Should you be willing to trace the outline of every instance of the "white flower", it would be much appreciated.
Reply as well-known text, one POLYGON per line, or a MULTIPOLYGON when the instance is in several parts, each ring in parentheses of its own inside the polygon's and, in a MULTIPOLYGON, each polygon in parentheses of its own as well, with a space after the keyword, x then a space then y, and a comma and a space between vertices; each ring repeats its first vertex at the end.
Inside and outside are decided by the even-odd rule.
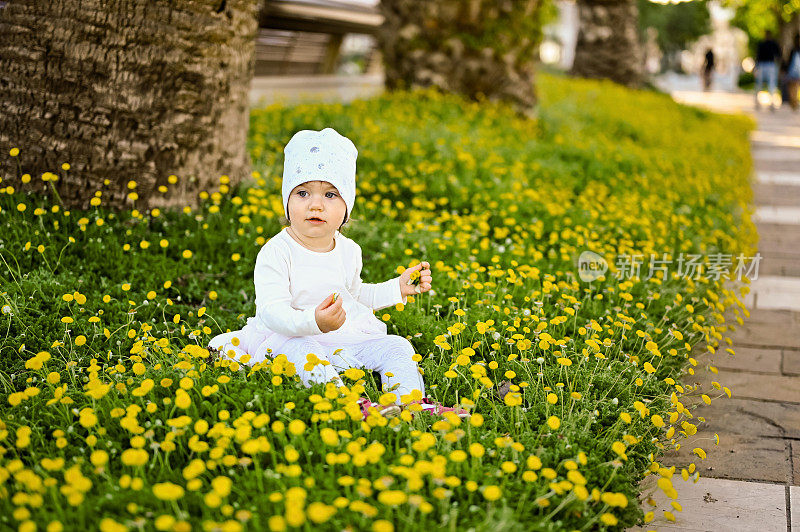
POLYGON ((2 313, 4 314, 8 314, 13 316, 12 310, 10 306, 11 305, 4 305, 2 308, 2 313))

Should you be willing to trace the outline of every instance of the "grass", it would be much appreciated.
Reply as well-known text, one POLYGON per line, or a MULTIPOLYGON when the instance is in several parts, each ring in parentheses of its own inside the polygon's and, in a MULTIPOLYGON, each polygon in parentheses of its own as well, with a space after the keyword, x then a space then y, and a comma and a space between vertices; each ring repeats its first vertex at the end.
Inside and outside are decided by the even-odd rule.
POLYGON ((708 391, 690 385, 696 345, 712 352, 731 344, 723 314, 743 316, 743 292, 705 274, 689 280, 675 269, 680 256, 754 255, 755 229, 750 219, 748 119, 718 115, 677 105, 662 93, 629 91, 609 83, 539 76, 539 119, 521 120, 502 104, 469 102, 430 90, 398 93, 350 103, 274 106, 251 111, 248 145, 255 170, 252 181, 232 189, 223 176, 217 189, 202 193, 200 207, 160 211, 110 212, 100 203, 87 212, 64 211, 50 197, 26 194, 26 148, 1 147, 3 156, 15 158, 19 173, 4 177, 0 197, 0 525, 25 530, 99 526, 102 530, 323 529, 572 530, 619 529, 654 518, 637 504, 638 482, 648 474, 660 475, 659 487, 674 497, 671 475, 698 476, 695 463, 680 471, 658 463, 663 451, 684 444, 704 453, 690 404, 699 397, 711 401, 731 392, 721 384, 708 391), (391 333, 408 337, 416 348, 429 394, 445 403, 460 403, 476 412, 471 421, 371 417, 363 422, 352 401, 362 392, 377 400, 382 395, 370 373, 348 380, 348 387, 302 386, 280 360, 238 370, 242 360, 210 361, 205 345, 216 333, 241 328, 254 311, 253 267, 259 247, 280 230, 282 147, 296 130, 334 127, 358 146, 358 193, 353 218, 342 231, 364 249, 363 280, 377 283, 424 259, 432 263, 435 290, 380 314, 391 333), (581 281, 575 261, 587 249, 605 258, 610 271, 592 282, 581 281), (617 257, 638 254, 645 258, 640 276, 630 277, 617 257), (650 254, 673 261, 666 275, 648 275, 650 254), (495 391, 502 384, 511 391, 502 398, 495 391))

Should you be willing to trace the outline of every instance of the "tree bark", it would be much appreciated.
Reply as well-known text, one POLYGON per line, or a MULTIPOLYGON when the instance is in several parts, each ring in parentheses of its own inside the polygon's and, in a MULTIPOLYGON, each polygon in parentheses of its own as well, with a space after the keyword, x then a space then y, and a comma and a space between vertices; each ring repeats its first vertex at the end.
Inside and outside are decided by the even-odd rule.
POLYGON ((582 77, 600 79, 607 79, 631 87, 640 87, 643 80, 641 43, 638 34, 638 8, 635 0, 578 0, 579 20, 579 28, 572 74, 582 77))
POLYGON ((543 1, 537 0, 382 0, 379 8, 384 17, 384 23, 377 36, 385 67, 386 89, 391 90, 434 86, 443 91, 460 93, 473 100, 486 99, 508 101, 520 114, 530 114, 536 102, 534 66, 542 33, 543 1))
POLYGON ((795 12, 789 21, 785 21, 778 13, 777 18, 779 22, 779 32, 777 38, 779 44, 781 48, 783 61, 789 62, 790 57, 789 56, 793 46, 794 37, 800 32, 800 13, 795 12))
POLYGON ((46 187, 40 176, 48 171, 61 176, 54 186, 66 206, 86 208, 97 190, 102 190, 103 205, 119 208, 197 204, 197 192, 219 183, 221 174, 229 176, 232 185, 249 175, 250 161, 245 147, 249 121, 248 94, 252 74, 258 6, 257 0, 12 0, 0 13, 0 155, 0 173, 6 184, 19 184, 18 164, 33 177, 31 183, 14 188, 46 187), (128 181, 136 181, 138 198, 133 204, 129 197, 128 181), (7 157, 12 146, 20 149, 18 161, 7 157), (160 184, 170 188, 166 195, 157 191, 160 184), (172 173, 179 178, 177 184, 167 183, 172 173), (61 169, 62 163, 70 163, 68 172, 61 169))

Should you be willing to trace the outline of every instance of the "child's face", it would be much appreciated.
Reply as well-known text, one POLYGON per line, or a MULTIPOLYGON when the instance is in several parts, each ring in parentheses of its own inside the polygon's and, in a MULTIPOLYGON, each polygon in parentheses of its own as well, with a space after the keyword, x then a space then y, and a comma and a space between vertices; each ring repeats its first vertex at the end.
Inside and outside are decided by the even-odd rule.
POLYGON ((291 226, 294 231, 310 238, 332 237, 334 233, 343 223, 347 208, 345 203, 335 186, 326 181, 309 181, 295 187, 289 196, 287 209, 291 226))

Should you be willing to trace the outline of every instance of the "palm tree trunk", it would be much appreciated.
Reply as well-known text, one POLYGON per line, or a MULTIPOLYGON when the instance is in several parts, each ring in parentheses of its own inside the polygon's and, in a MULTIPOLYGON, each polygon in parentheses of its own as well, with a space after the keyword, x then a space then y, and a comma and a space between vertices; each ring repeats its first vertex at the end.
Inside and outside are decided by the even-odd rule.
POLYGON ((137 209, 158 205, 195 204, 198 190, 208 190, 225 173, 233 184, 249 174, 249 158, 246 151, 249 84, 253 74, 253 56, 258 0, 58 0, 14 0, 0 11, 0 149, 0 174, 8 185, 18 183, 17 161, 9 160, 8 149, 18 146, 20 166, 34 178, 25 188, 46 186, 39 177, 47 171, 61 175, 55 188, 67 207, 87 207, 96 190, 103 190, 102 203, 118 208, 135 206, 129 198, 128 181, 136 181, 137 209), (177 185, 167 183, 171 174, 179 176, 177 185), (160 184, 171 189, 165 196, 157 190, 160 184), (62 163, 70 163, 69 171, 60 170, 62 163))
POLYGON ((572 73, 581 77, 603 79, 608 79, 630 87, 639 87, 642 82, 642 54, 638 31, 638 9, 636 0, 578 0, 579 22, 579 31, 572 73))
POLYGON ((445 92, 456 92, 474 100, 501 100, 509 102, 522 114, 529 114, 536 102, 534 82, 534 66, 542 32, 543 2, 539 0, 440 0, 381 0, 380 9, 385 21, 377 36, 385 67, 386 87, 390 90, 406 88, 434 86, 445 92))

